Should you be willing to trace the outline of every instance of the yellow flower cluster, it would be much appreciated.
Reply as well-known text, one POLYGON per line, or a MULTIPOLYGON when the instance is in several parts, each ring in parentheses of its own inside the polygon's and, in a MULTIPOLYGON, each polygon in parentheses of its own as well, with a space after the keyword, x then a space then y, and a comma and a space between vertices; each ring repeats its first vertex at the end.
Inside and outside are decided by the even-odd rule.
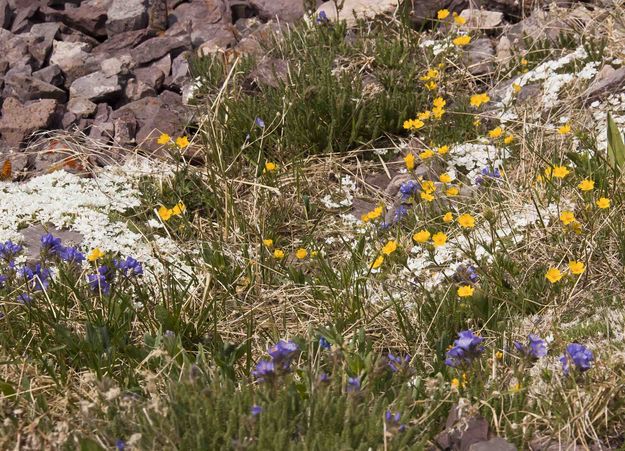
MULTIPOLYGON (((434 90, 438 87, 437 80, 439 76, 439 71, 433 68, 429 68, 425 75, 418 77, 423 82, 425 87, 430 91, 434 90)), ((421 119, 421 117, 418 118, 421 119)))
POLYGON ((361 216, 361 220, 366 223, 378 219, 383 213, 383 206, 378 206, 373 210, 369 212, 364 214, 361 216))
POLYGON ((164 206, 161 206, 158 211, 158 215, 163 221, 167 221, 173 216, 179 216, 183 214, 186 210, 186 206, 181 202, 180 202, 170 209, 164 206))
MULTIPOLYGON (((545 274, 545 278, 551 283, 554 284, 560 281, 564 277, 564 273, 559 269, 555 267, 549 268, 545 274)), ((573 275, 580 275, 584 273, 586 269, 585 263, 576 260, 568 261, 568 268, 569 272, 573 275)))
MULTIPOLYGON (((186 136, 176 138, 175 144, 178 148, 183 149, 189 146, 190 142, 186 136)), ((166 145, 172 143, 172 139, 169 134, 164 133, 159 136, 156 142, 160 145, 166 145)))
POLYGON ((478 108, 483 104, 487 104, 490 100, 490 98, 487 93, 483 93, 479 94, 475 94, 471 96, 470 101, 470 105, 476 108, 478 108))

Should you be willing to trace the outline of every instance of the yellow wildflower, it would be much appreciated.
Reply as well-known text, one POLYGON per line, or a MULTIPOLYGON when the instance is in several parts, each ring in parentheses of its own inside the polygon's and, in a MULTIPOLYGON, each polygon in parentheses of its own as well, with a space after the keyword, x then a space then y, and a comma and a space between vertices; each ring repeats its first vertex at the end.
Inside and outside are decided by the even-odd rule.
POLYGON ((263 245, 269 248, 271 248, 273 245, 274 244, 273 239, 263 239, 263 245))
POLYGON ((573 212, 569 211, 564 211, 560 214, 560 219, 561 221, 564 225, 568 225, 572 223, 576 220, 573 212))
POLYGON ((473 228, 475 225, 475 219, 472 215, 465 213, 458 217, 457 220, 458 224, 463 228, 473 228))
POLYGON ((171 217, 173 213, 172 209, 170 209, 164 206, 161 206, 158 211, 158 214, 160 218, 164 221, 168 221, 171 217))
POLYGON ((424 122, 418 119, 410 119, 403 122, 403 128, 409 130, 417 130, 423 127, 425 124, 424 122))
POLYGON ((428 149, 429 150, 425 150, 419 154, 419 157, 421 160, 425 160, 430 158, 434 156, 434 152, 433 151, 428 149))
POLYGON ((487 93, 483 93, 479 94, 476 94, 471 96, 470 101, 470 105, 477 108, 481 106, 483 104, 485 104, 490 101, 490 98, 487 93))
POLYGON ((266 163, 265 161, 265 171, 269 172, 273 172, 277 170, 277 165, 276 163, 267 161, 266 163))
POLYGON ((521 384, 519 383, 517 383, 512 386, 511 391, 514 393, 518 393, 521 389, 521 384))
POLYGON ((568 265, 570 272, 574 275, 578 275, 582 274, 585 270, 585 265, 583 262, 577 261, 569 261, 568 265))
POLYGON ((426 89, 427 89, 430 91, 436 90, 438 86, 436 82, 432 80, 425 84, 426 89))
POLYGON ((421 120, 426 120, 430 118, 431 116, 431 112, 429 111, 425 111, 418 114, 418 119, 421 120))
POLYGON ((462 35, 457 37, 452 40, 453 44, 459 47, 465 46, 469 44, 471 41, 471 37, 468 35, 462 35))
POLYGON ((181 215, 186 211, 186 207, 184 203, 180 202, 176 204, 171 210, 172 215, 177 216, 181 215))
POLYGON ((522 58, 520 62, 520 63, 522 66, 526 66, 528 65, 528 61, 524 58, 522 58))
POLYGON ((422 181, 420 182, 422 190, 427 193, 430 194, 436 191, 436 186, 434 182, 429 180, 425 180, 427 181, 422 181))
POLYGON ((431 236, 430 232, 424 229, 418 232, 413 235, 413 240, 418 243, 425 243, 429 240, 431 236))
POLYGON ((458 195, 459 193, 459 189, 456 187, 449 187, 445 192, 446 195, 450 197, 454 197, 458 195))
POLYGON ((521 85, 517 84, 518 83, 514 83, 513 82, 512 87, 515 93, 519 93, 522 89, 521 85))
POLYGON ((453 14, 455 24, 459 25, 463 25, 466 23, 466 19, 456 13, 453 14))
POLYGON ((458 378, 453 378, 450 384, 452 389, 456 390, 459 388, 460 384, 460 382, 458 378))
POLYGON ((439 155, 443 155, 449 152, 449 146, 447 145, 445 145, 438 148, 437 151, 439 155))
POLYGON ((398 246, 397 241, 393 240, 389 240, 383 247, 382 250, 382 254, 386 255, 390 255, 396 251, 398 246))
POLYGON ((279 249, 275 249, 273 253, 274 258, 280 260, 284 258, 285 256, 285 254, 283 250, 279 249))
POLYGON ((447 236, 445 233, 441 232, 437 232, 432 236, 432 240, 435 247, 445 246, 447 240, 447 236))
POLYGON ((498 360, 502 360, 504 356, 503 353, 504 352, 498 351, 495 354, 495 358, 498 360))
POLYGON ((433 101, 433 106, 437 108, 442 108, 446 105, 446 101, 441 97, 436 97, 433 101))
POLYGON ((451 223, 453 220, 453 215, 451 212, 447 212, 443 217, 443 222, 447 223, 451 223))
POLYGON ((601 209, 606 209, 610 207, 611 203, 610 199, 604 197, 600 197, 596 202, 597 207, 601 209))
POLYGON ((558 128, 557 130, 560 135, 565 135, 571 132, 571 126, 567 123, 558 128))
POLYGON ((451 176, 447 173, 444 173, 439 176, 439 181, 442 183, 450 183, 452 180, 451 176))
POLYGON ((165 133, 162 133, 159 137, 157 141, 157 142, 159 145, 163 145, 168 144, 171 140, 171 136, 165 133))
POLYGON ((565 166, 554 166, 551 172, 551 175, 556 178, 563 178, 567 176, 570 172, 568 168, 565 166))
POLYGON ((303 248, 299 248, 296 252, 295 255, 297 259, 301 260, 305 259, 308 255, 308 251, 307 250, 303 248))
POLYGON ((510 144, 514 141, 514 136, 512 134, 508 134, 504 139, 503 143, 507 145, 510 144))
POLYGON ((589 191, 593 189, 594 189, 595 182, 592 180, 588 179, 584 179, 579 183, 577 187, 582 191, 589 191))
POLYGON ((189 146, 190 143, 187 137, 185 136, 181 137, 178 137, 175 142, 176 142, 176 145, 181 149, 183 149, 189 146))
POLYGON ((473 295, 474 293, 474 289, 472 286, 468 285, 463 285, 465 286, 460 286, 457 290, 457 295, 460 297, 469 297, 473 295))
POLYGON ((415 158, 413 154, 411 153, 410 153, 404 157, 404 161, 407 169, 408 171, 412 171, 414 169, 415 165, 415 158))
POLYGON ((563 276, 560 270, 552 267, 553 268, 549 268, 545 275, 546 279, 553 284, 561 280, 563 276))
POLYGON ((380 255, 381 256, 378 256, 372 264, 371 267, 373 269, 378 269, 382 264, 384 260, 384 256, 380 255))
POLYGON ((428 81, 438 77, 438 70, 432 68, 428 68, 428 69, 427 73, 423 76, 420 77, 420 80, 423 81, 428 81))
POLYGON ((426 192, 421 192, 420 194, 420 198, 425 201, 430 202, 432 202, 433 201, 435 197, 431 194, 426 192))
POLYGON ((473 124, 474 127, 479 127, 481 124, 481 120, 479 118, 475 118, 477 119, 474 119, 472 124, 473 124))
POLYGON ((450 13, 448 9, 442 9, 437 12, 437 17, 439 20, 443 20, 447 18, 448 17, 450 13))
POLYGON ((95 248, 88 254, 87 259, 92 262, 93 262, 101 258, 105 255, 99 248, 95 248))
POLYGON ((490 138, 495 139, 500 138, 503 133, 503 129, 499 126, 489 131, 488 134, 490 138))

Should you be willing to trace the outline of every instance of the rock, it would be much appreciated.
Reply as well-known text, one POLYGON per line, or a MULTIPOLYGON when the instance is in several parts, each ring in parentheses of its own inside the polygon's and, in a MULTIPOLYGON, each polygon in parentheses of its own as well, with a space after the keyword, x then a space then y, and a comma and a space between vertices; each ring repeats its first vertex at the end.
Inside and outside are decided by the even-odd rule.
POLYGON ((151 97, 156 96, 156 90, 152 87, 143 82, 138 80, 134 78, 132 78, 127 81, 124 91, 124 97, 130 102, 136 101, 142 99, 146 97, 151 97))
MULTIPOLYGON (((40 260, 41 244, 41 237, 50 232, 54 237, 61 238, 63 246, 79 245, 84 239, 80 233, 62 229, 58 229, 52 225, 47 225, 38 224, 30 225, 20 231, 23 238, 23 243, 25 250, 25 254, 29 262, 34 262, 40 260)), ((46 170, 51 166, 49 164, 47 168, 42 168, 42 173, 51 172, 46 170)), ((63 158, 68 155, 62 153, 63 158)), ((48 151, 50 154, 55 153, 52 151, 48 151)))
POLYGON ((27 32, 32 24, 30 20, 34 15, 38 12, 41 5, 36 2, 31 2, 29 1, 15 9, 16 13, 10 31, 17 34, 27 32))
POLYGON ((14 68, 22 66, 26 66, 30 64, 32 57, 28 50, 28 42, 24 37, 16 35, 4 29, 0 29, 0 66, 2 69, 1 74, 5 73, 10 68, 14 68))
POLYGON ((61 71, 58 65, 53 64, 32 73, 32 76, 44 82, 58 87, 62 86, 65 80, 61 71))
POLYGON ((10 30, 13 18, 13 12, 10 7, 8 0, 0 0, 0 28, 10 30))
POLYGON ((148 13, 146 0, 113 0, 111 5, 108 10, 108 18, 106 22, 106 28, 109 37, 119 33, 130 31, 143 29, 148 26, 148 13))
POLYGON ((489 428, 488 424, 484 418, 480 416, 469 407, 465 410, 461 406, 457 405, 451 409, 446 422, 445 430, 437 435, 435 439, 436 443, 443 449, 453 449, 468 450, 470 446, 476 443, 487 441, 489 428))
POLYGON ((469 7, 469 0, 439 0, 435 1, 429 0, 412 0, 412 8, 409 14, 410 20, 412 21, 416 28, 420 28, 431 25, 433 19, 436 19, 437 11, 441 9, 447 9, 451 12, 459 13, 463 10, 469 7))
POLYGON ((288 70, 289 70, 287 61, 274 58, 266 57, 258 63, 255 69, 251 71, 246 80, 248 87, 253 89, 265 86, 276 88, 287 81, 288 77, 288 70))
POLYGON ((468 451, 515 451, 518 449, 506 440, 500 437, 496 437, 486 441, 479 442, 473 444, 469 446, 468 451))
POLYGON ((35 38, 34 42, 30 44, 29 49, 30 53, 37 62, 39 67, 43 67, 49 56, 52 48, 53 43, 59 32, 60 27, 58 23, 44 23, 40 24, 36 24, 31 27, 30 34, 35 38))
POLYGON ((154 35, 147 30, 137 30, 128 32, 116 34, 94 48, 92 53, 100 60, 117 56, 122 53, 129 53, 132 48, 136 47, 149 38, 154 35))
POLYGON ((398 0, 344 0, 342 8, 339 12, 335 1, 331 0, 324 3, 316 10, 316 16, 323 11, 329 20, 334 21, 345 20, 348 26, 355 26, 358 17, 372 18, 378 15, 392 13, 398 8, 398 0))
POLYGON ((46 21, 59 21, 88 35, 97 38, 101 38, 106 37, 107 33, 106 24, 108 11, 112 0, 89 0, 80 2, 80 6, 60 10, 47 7, 41 9, 45 15, 46 21))
POLYGON ((605 65, 599 72, 583 94, 586 104, 606 94, 613 92, 618 92, 625 84, 625 67, 615 69, 608 65, 605 65))
POLYGON ((98 63, 88 52, 90 48, 89 44, 77 42, 77 43, 72 42, 54 41, 52 53, 50 57, 50 64, 57 64, 62 71, 65 77, 66 84, 71 84, 74 80, 98 69, 98 63))
POLYGON ((463 29, 470 30, 480 29, 489 30, 501 26, 503 19, 503 13, 501 12, 478 9, 466 9, 461 12, 460 16, 466 19, 466 23, 460 27, 463 29))
POLYGON ((53 85, 40 80, 30 75, 23 73, 16 73, 5 76, 4 82, 5 86, 3 92, 3 97, 14 97, 23 102, 40 99, 53 99, 59 102, 64 103, 67 99, 67 95, 65 91, 53 85))
POLYGON ((487 38, 480 38, 470 43, 466 48, 463 59, 469 71, 473 75, 481 75, 492 72, 494 69, 494 58, 495 52, 491 40, 487 38))
POLYGON ((167 30, 168 24, 168 6, 166 0, 148 0, 148 25, 150 29, 156 32, 163 32, 167 30))
POLYGON ((189 70, 189 64, 188 59, 191 54, 189 51, 185 51, 178 56, 173 60, 172 65, 171 76, 165 80, 165 84, 169 87, 180 89, 188 78, 189 70))
POLYGON ((107 76, 102 72, 98 71, 88 75, 78 78, 70 86, 70 97, 80 97, 88 99, 92 101, 101 101, 113 99, 121 93, 122 89, 120 85, 118 76, 107 76))
POLYGON ((174 57, 182 51, 190 47, 190 42, 188 38, 178 37, 157 37, 149 39, 131 50, 131 55, 134 61, 138 64, 145 64, 161 58, 172 52, 175 54, 174 57))
POLYGON ((134 72, 136 79, 141 82, 155 89, 156 91, 160 89, 164 81, 165 75, 157 66, 153 65, 148 67, 137 69, 134 72))
POLYGON ((256 10, 259 17, 264 20, 278 19, 287 22, 294 22, 303 17, 305 11, 303 0, 250 0, 250 5, 256 10))
POLYGON ((234 35, 231 29, 231 13, 229 8, 224 0, 197 0, 190 3, 184 3, 177 7, 169 16, 169 22, 170 28, 166 34, 170 36, 180 36, 186 34, 190 31, 191 42, 194 47, 198 47, 204 43, 213 40, 225 41, 224 40, 234 41, 234 35))
POLYGON ((130 55, 131 54, 122 54, 115 57, 104 59, 100 64, 101 70, 106 76, 125 75, 129 73, 132 68, 133 70, 134 63, 130 55))
POLYGON ((71 99, 67 104, 66 108, 68 112, 74 114, 78 118, 90 117, 95 113, 97 109, 97 105, 89 100, 84 98, 76 97, 71 99))
POLYGON ((566 23, 558 16, 551 16, 548 11, 536 10, 529 16, 512 26, 506 31, 506 35, 512 44, 518 48, 524 48, 527 40, 533 42, 543 40, 548 40, 553 43, 557 43, 563 29, 567 29, 566 23))
POLYGON ((171 56, 168 54, 161 59, 153 63, 152 66, 158 68, 166 77, 170 75, 171 70, 172 66, 172 61, 171 56))
POLYGON ((135 139, 137 127, 137 121, 134 113, 130 110, 126 110, 114 118, 114 142, 120 146, 128 146, 136 143, 135 139))
POLYGON ((496 47, 496 57, 497 63, 503 65, 508 64, 512 57, 511 43, 508 37, 504 35, 499 40, 496 47))
POLYGON ((5 142, 11 146, 17 147, 34 132, 39 130, 46 129, 52 125, 58 113, 57 108, 57 101, 50 99, 44 99, 23 103, 14 98, 10 97, 4 101, 2 108, 2 115, 0 118, 0 134, 5 142))

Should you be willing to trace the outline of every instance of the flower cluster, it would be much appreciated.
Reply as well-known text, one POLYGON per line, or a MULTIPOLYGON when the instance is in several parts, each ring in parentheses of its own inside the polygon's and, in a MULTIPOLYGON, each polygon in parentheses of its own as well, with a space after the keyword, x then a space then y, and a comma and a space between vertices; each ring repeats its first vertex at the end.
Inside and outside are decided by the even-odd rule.
POLYGON ((476 335, 470 330, 458 332, 459 338, 455 340, 453 346, 447 351, 445 364, 451 367, 469 366, 472 362, 482 354, 485 348, 482 345, 484 339, 476 335))
POLYGON ((547 345, 546 341, 542 339, 537 335, 533 334, 529 334, 528 339, 527 346, 517 341, 513 343, 516 350, 523 356, 532 360, 536 360, 547 355, 547 345))
POLYGON ((266 359, 260 360, 252 374, 256 377, 259 382, 268 382, 273 380, 276 376, 285 374, 290 372, 290 368, 292 360, 299 351, 299 346, 292 341, 287 341, 281 340, 269 348, 268 353, 271 359, 266 359))
POLYGON ((180 216, 186 211, 186 207, 183 202, 178 202, 174 207, 170 208, 164 207, 166 206, 161 206, 158 210, 158 214, 160 218, 164 221, 168 221, 172 216, 180 216))

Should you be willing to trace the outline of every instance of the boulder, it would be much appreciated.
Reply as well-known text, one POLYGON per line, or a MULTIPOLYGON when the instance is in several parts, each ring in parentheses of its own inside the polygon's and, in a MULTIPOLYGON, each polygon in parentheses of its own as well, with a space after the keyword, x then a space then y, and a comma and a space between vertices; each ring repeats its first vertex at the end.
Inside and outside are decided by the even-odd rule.
POLYGON ((88 99, 79 97, 71 98, 66 107, 68 113, 72 113, 78 118, 90 117, 95 113, 97 109, 97 105, 88 99))
POLYGON ((28 31, 32 25, 31 19, 39 10, 41 6, 38 2, 34 1, 25 1, 24 4, 14 9, 15 15, 11 28, 11 32, 18 34, 23 33, 28 31))
POLYGON ((82 2, 76 7, 67 8, 60 10, 47 7, 41 8, 47 21, 58 21, 63 23, 90 36, 97 38, 101 38, 106 37, 107 33, 106 24, 108 11, 112 0, 88 0, 82 2))
POLYGON ((54 41, 52 53, 50 57, 50 64, 58 65, 65 77, 67 85, 71 85, 74 80, 100 68, 97 62, 89 52, 90 48, 89 44, 78 42, 74 42, 54 41))
POLYGON ((30 65, 32 58, 28 50, 29 42, 22 36, 16 35, 4 29, 0 29, 0 75, 5 73, 9 68, 13 68, 30 65))
POLYGON ((147 0, 113 0, 111 5, 108 10, 108 18, 106 22, 106 28, 109 37, 119 33, 130 31, 143 29, 148 26, 148 15, 147 0))
POLYGON ((250 0, 250 5, 256 10, 259 17, 264 20, 278 19, 287 22, 294 22, 303 17, 305 11, 303 0, 250 0))
POLYGON ((106 76, 123 75, 128 74, 133 67, 134 63, 130 55, 126 53, 125 54, 121 54, 115 57, 108 58, 104 60, 100 63, 101 70, 106 76))
POLYGON ((67 95, 65 91, 53 85, 25 73, 16 73, 5 76, 3 95, 5 98, 10 97, 14 97, 23 102, 40 99, 53 99, 59 102, 64 103, 67 99, 67 95))
POLYGON ((180 89, 188 79, 189 71, 189 64, 188 59, 191 54, 188 50, 179 55, 174 59, 172 63, 171 76, 167 77, 164 84, 171 88, 180 89))
POLYGON ((154 35, 147 30, 136 30, 117 34, 111 37, 101 44, 93 48, 93 55, 100 60, 112 57, 116 57, 122 53, 130 53, 131 49, 136 47, 154 35))
POLYGON ((23 103, 14 98, 10 97, 3 102, 2 111, 2 115, 0 118, 0 135, 3 141, 11 146, 18 147, 34 132, 40 130, 49 128, 53 123, 58 114, 56 101, 51 99, 44 99, 23 103))
POLYGON ((61 70, 58 65, 53 64, 32 73, 32 76, 46 83, 48 83, 58 87, 62 86, 65 80, 61 70))
POLYGON ((466 65, 469 71, 472 75, 481 75, 492 72, 494 69, 494 60, 495 52, 491 40, 487 38, 481 38, 471 42, 465 49, 465 52, 462 58, 466 65))
POLYGON ((198 47, 202 44, 208 41, 217 39, 221 41, 234 42, 234 35, 231 29, 231 15, 230 10, 223 0, 197 0, 190 3, 184 3, 177 7, 169 16, 169 22, 170 28, 166 34, 170 36, 180 36, 190 33, 191 42, 194 47, 198 47))
POLYGON ((161 87, 165 78, 165 74, 155 65, 152 65, 147 67, 141 68, 134 70, 134 74, 137 81, 141 82, 150 87, 158 91, 161 87))
POLYGON ((335 0, 325 2, 317 9, 316 13, 317 17, 322 11, 330 21, 338 21, 345 20, 348 26, 354 26, 358 18, 372 18, 378 15, 392 13, 398 8, 399 0, 345 0, 342 4, 342 9, 339 11, 335 0))
POLYGON ((461 29, 468 30, 475 30, 479 29, 484 30, 490 30, 501 26, 503 22, 503 12, 491 11, 480 9, 473 9, 469 8, 462 11, 460 16, 466 20, 465 24, 461 26, 461 29))
POLYGON ((125 99, 129 102, 137 101, 146 97, 151 97, 156 96, 156 90, 152 87, 143 82, 136 79, 136 78, 132 78, 128 80, 124 89, 124 95, 125 99))
POLYGON ((113 137, 115 144, 123 147, 131 145, 136 143, 135 138, 137 130, 137 120, 134 114, 131 110, 125 110, 124 112, 116 116, 113 122, 114 128, 114 137, 113 137))
POLYGON ((608 65, 607 65, 602 68, 583 94, 583 96, 588 103, 606 94, 619 91, 625 84, 625 67, 615 69, 608 65))
POLYGON ((470 445, 467 451, 515 451, 518 449, 506 440, 500 437, 495 437, 487 441, 478 442, 470 445))
POLYGON ((173 52, 176 56, 184 50, 190 48, 190 42, 188 38, 180 37, 172 37, 165 36, 161 37, 155 37, 144 42, 131 50, 131 55, 134 61, 138 64, 145 64, 161 58, 168 54, 173 52))
POLYGON ((43 23, 41 24, 36 24, 31 27, 30 34, 33 38, 33 39, 29 46, 29 52, 37 62, 38 67, 43 67, 45 64, 51 52, 53 43, 59 32, 60 27, 58 23, 43 23))
POLYGON ((0 28, 6 29, 6 30, 10 29, 12 23, 13 17, 13 12, 9 4, 8 0, 0 0, 0 28))
POLYGON ((99 71, 76 79, 70 86, 70 96, 84 98, 93 101, 102 101, 114 99, 120 95, 122 91, 118 76, 106 76, 103 72, 99 71))

